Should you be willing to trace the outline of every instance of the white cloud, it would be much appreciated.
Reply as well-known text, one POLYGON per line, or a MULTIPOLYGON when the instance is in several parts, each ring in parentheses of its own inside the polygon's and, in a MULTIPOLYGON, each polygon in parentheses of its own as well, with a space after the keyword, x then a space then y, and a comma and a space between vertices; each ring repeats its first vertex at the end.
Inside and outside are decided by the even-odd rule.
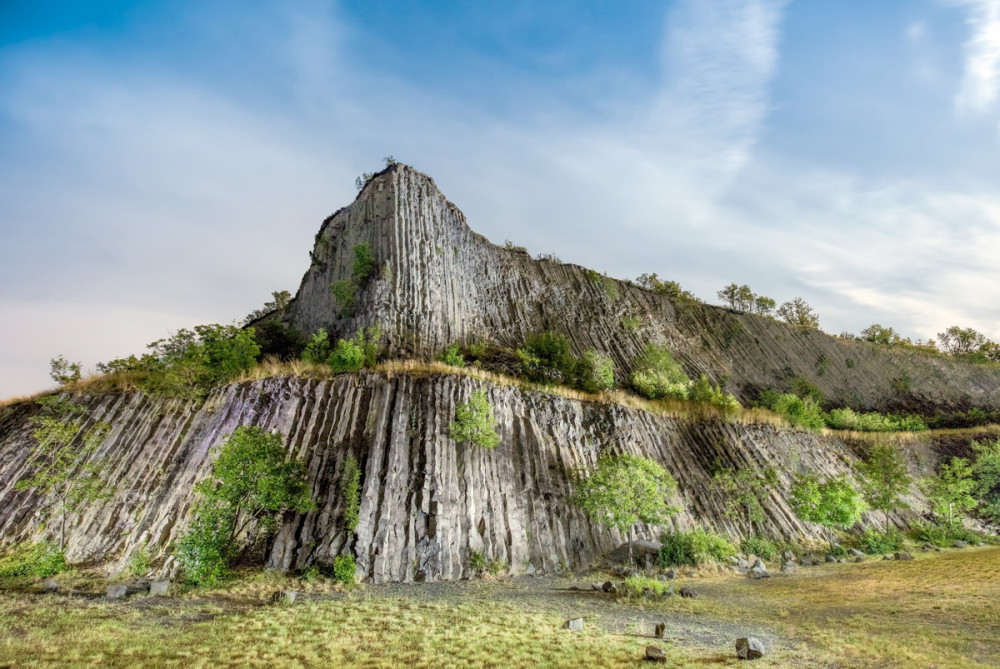
POLYGON ((964 0, 961 4, 968 6, 969 12, 967 20, 973 35, 964 45, 965 61, 964 73, 956 100, 957 107, 960 111, 982 113, 992 109, 1000 94, 1000 0, 964 0))

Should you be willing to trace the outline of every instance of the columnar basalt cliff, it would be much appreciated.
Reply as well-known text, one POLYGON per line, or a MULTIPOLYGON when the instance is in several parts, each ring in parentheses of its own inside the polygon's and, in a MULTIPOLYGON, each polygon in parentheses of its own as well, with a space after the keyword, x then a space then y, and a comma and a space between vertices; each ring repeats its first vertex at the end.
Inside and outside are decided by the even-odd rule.
MULTIPOLYGON (((193 485, 211 472, 212 452, 238 425, 259 425, 282 434, 289 453, 305 459, 317 510, 284 519, 266 561, 271 568, 289 569, 327 562, 346 549, 355 552, 360 575, 375 581, 455 579, 469 574, 470 551, 507 562, 514 574, 590 565, 625 540, 624 535, 591 524, 581 510, 567 504, 572 471, 593 464, 600 449, 644 455, 662 463, 677 478, 685 511, 674 520, 680 526, 707 525, 724 532, 738 533, 708 490, 711 464, 717 460, 733 465, 772 464, 784 478, 800 464, 830 474, 849 472, 853 457, 838 439, 768 426, 694 421, 667 417, 612 404, 589 403, 487 383, 459 375, 392 375, 365 373, 323 381, 283 377, 231 385, 211 395, 203 405, 151 399, 137 393, 75 398, 86 406, 89 420, 108 422, 114 427, 95 457, 107 458, 105 470, 118 487, 114 500, 87 506, 70 527, 68 557, 73 561, 92 560, 118 569, 144 544, 163 560, 165 573, 174 569, 168 549, 187 525, 193 485), (457 403, 484 386, 497 415, 502 442, 494 451, 453 441, 447 433, 457 403), (363 471, 360 521, 354 535, 345 532, 338 483, 345 456, 355 456, 363 471)), ((30 493, 14 491, 13 484, 24 474, 33 446, 27 419, 38 407, 26 404, 4 408, 0 417, 0 534, 6 542, 41 536, 51 505, 30 493)), ((775 489, 766 505, 765 531, 791 539, 812 536, 790 511, 780 489, 775 489)), ((639 538, 657 538, 651 528, 639 528, 639 538)))
MULTIPOLYGON (((209 475, 215 448, 240 425, 258 425, 281 434, 288 453, 306 460, 316 511, 285 516, 261 561, 284 570, 328 562, 348 550, 357 556, 359 576, 376 581, 413 581, 458 578, 469 574, 472 551, 508 563, 514 574, 590 565, 624 541, 622 534, 596 526, 568 502, 574 470, 592 465, 603 449, 655 458, 678 480, 685 511, 674 520, 679 526, 706 525, 736 537, 747 529, 734 526, 708 488, 713 465, 773 465, 783 481, 771 491, 759 531, 791 539, 817 536, 792 515, 785 498, 789 474, 804 466, 829 475, 851 472, 855 457, 840 439, 761 424, 674 418, 613 403, 583 401, 476 379, 462 374, 361 372, 324 381, 286 376, 233 384, 214 390, 202 404, 160 399, 135 391, 75 396, 89 425, 104 421, 112 427, 94 457, 105 458, 104 475, 117 486, 113 499, 83 507, 69 527, 68 557, 122 568, 142 545, 151 549, 163 574, 176 570, 170 548, 189 524, 194 484, 209 475), (498 418, 501 443, 494 451, 454 441, 448 434, 456 405, 484 387, 498 418), (339 483, 346 456, 354 456, 363 470, 360 521, 354 533, 345 531, 339 483)), ((529 334, 548 329, 565 333, 579 353, 592 347, 612 357, 620 380, 647 342, 665 342, 676 351, 690 374, 706 373, 746 399, 763 387, 783 388, 795 378, 817 385, 830 403, 861 408, 1000 406, 1000 381, 994 368, 881 350, 863 343, 842 341, 812 330, 796 330, 772 320, 659 296, 626 282, 607 279, 574 265, 534 260, 522 251, 497 247, 469 229, 460 211, 443 197, 429 177, 396 164, 373 178, 352 204, 324 221, 296 299, 277 317, 308 334, 324 326, 341 337, 380 322, 384 351, 391 357, 430 358, 455 341, 517 347, 529 334), (354 276, 355 246, 368 243, 375 267, 364 280, 354 276), (346 281, 356 303, 335 297, 330 284, 346 281)), ((31 469, 33 416, 40 407, 27 401, 0 408, 0 544, 49 536, 54 502, 14 487, 31 469)), ((924 459, 910 457, 913 466, 932 464, 935 453, 928 446, 924 459)), ((640 527, 638 536, 654 539, 657 528, 640 527)))
POLYGON ((322 327, 346 336, 363 326, 381 323, 392 356, 431 358, 453 342, 490 342, 509 348, 520 346, 529 334, 555 329, 568 337, 579 354, 591 347, 612 357, 618 378, 626 378, 632 362, 648 342, 665 342, 675 351, 690 375, 706 373, 713 382, 728 381, 728 388, 746 402, 764 388, 788 389, 799 379, 820 389, 828 405, 861 409, 934 411, 976 407, 1000 408, 1000 373, 994 368, 838 339, 813 329, 793 328, 770 318, 657 295, 632 284, 603 277, 580 266, 547 260, 534 260, 524 251, 496 246, 470 229, 461 211, 444 197, 431 178, 399 163, 372 178, 354 203, 325 220, 316 238, 312 264, 284 318, 308 334, 322 327), (352 276, 355 244, 367 242, 373 251, 377 270, 359 289, 353 315, 344 315, 330 288, 332 283, 352 276))

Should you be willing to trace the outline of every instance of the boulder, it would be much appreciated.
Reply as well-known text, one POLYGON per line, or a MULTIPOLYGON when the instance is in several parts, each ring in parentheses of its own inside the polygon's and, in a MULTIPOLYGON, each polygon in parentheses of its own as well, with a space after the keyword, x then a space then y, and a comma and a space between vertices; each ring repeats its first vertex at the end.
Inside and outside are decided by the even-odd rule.
MULTIPOLYGON (((655 561, 662 545, 660 542, 644 540, 637 540, 632 542, 632 553, 633 559, 638 564, 643 564, 647 555, 655 561)), ((628 564, 629 548, 627 542, 622 544, 609 554, 609 560, 614 563, 624 564, 628 564)))
POLYGON ((882 560, 891 560, 893 559, 892 556, 888 555, 883 555, 882 560))
POLYGON ((758 557, 752 564, 751 569, 757 569, 766 571, 766 566, 764 562, 758 557))
POLYGON ((793 561, 786 561, 781 568, 781 572, 785 574, 789 574, 797 572, 797 567, 793 561))
POLYGON ((855 548, 852 548, 848 550, 848 552, 851 556, 856 558, 860 557, 863 558, 865 554, 861 551, 855 548))
POLYGON ((293 604, 296 600, 298 595, 298 591, 285 590, 274 592, 270 598, 270 602, 278 604, 293 604))
POLYGON ((790 550, 787 550, 782 553, 782 557, 785 562, 794 561, 795 557, 794 553, 790 550))
POLYGON ((59 585, 56 581, 49 579, 44 582, 41 587, 41 591, 44 593, 55 593, 59 589, 59 585))
POLYGON ((601 591, 603 590, 603 586, 602 584, 598 582, 593 582, 595 583, 591 583, 592 590, 597 591, 601 591))
POLYGON ((612 583, 610 587, 606 592, 609 594, 613 595, 617 595, 618 593, 618 587, 614 584, 612 583))
POLYGON ((828 563, 835 563, 839 560, 831 554, 827 554, 825 560, 828 563))
POLYGON ((736 649, 737 657, 742 660, 749 660, 758 659, 764 656, 765 650, 763 645, 760 640, 754 637, 741 638, 736 641, 736 649))
POLYGON ((913 560, 912 555, 907 552, 898 552, 894 554, 894 560, 913 560))
POLYGON ((862 557, 856 557, 854 561, 856 563, 860 563, 864 561, 864 558, 862 557))
POLYGON ((662 648, 652 645, 646 646, 645 655, 645 661, 666 663, 666 656, 662 648))
POLYGON ((602 590, 606 593, 610 593, 613 588, 615 588, 614 582, 610 581, 606 581, 601 587, 602 590))
POLYGON ((673 568, 669 568, 665 574, 665 575, 667 579, 675 579, 676 577, 676 570, 673 568))
POLYGON ((566 621, 563 628, 573 631, 581 631, 583 628, 583 618, 574 618, 566 621))
POLYGON ((693 588, 687 586, 680 588, 680 594, 682 598, 697 598, 698 594, 693 588))
POLYGON ((127 593, 127 587, 124 585, 108 585, 106 592, 106 599, 111 600, 118 599, 124 597, 127 593))
POLYGON ((667 590, 662 593, 661 597, 666 598, 673 597, 674 593, 673 585, 670 585, 667 590))
POLYGON ((149 594, 153 596, 167 595, 169 590, 170 580, 163 580, 159 581, 154 581, 149 584, 149 594))
POLYGON ((666 624, 662 622, 655 624, 654 633, 654 637, 658 639, 662 639, 665 637, 666 629, 666 624))
POLYGON ((956 540, 954 543, 955 548, 959 548, 962 549, 967 548, 969 544, 965 541, 961 540, 956 540))

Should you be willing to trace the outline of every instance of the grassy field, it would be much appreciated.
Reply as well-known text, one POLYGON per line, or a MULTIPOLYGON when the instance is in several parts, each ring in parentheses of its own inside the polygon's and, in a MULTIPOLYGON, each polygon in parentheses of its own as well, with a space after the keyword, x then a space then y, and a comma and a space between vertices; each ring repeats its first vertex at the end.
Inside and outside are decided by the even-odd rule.
POLYGON ((679 580, 697 589, 698 599, 614 600, 602 593, 570 589, 601 577, 513 579, 413 585, 360 586, 348 590, 323 579, 311 582, 269 573, 248 573, 225 589, 181 591, 167 598, 136 595, 110 603, 101 597, 106 582, 84 573, 59 576, 66 594, 36 595, 37 584, 6 582, 0 596, 0 666, 186 666, 530 667, 637 666, 651 642, 663 647, 675 667, 735 666, 734 640, 748 634, 760 636, 769 650, 760 667, 1000 667, 1000 547, 921 553, 914 562, 871 560, 862 564, 834 564, 802 569, 793 576, 754 581, 730 574, 679 580), (268 594, 283 587, 302 592, 295 605, 267 604, 268 594), (580 616, 586 621, 582 633, 562 629, 565 619, 580 616), (661 641, 650 638, 655 622, 667 622, 667 638, 661 641))

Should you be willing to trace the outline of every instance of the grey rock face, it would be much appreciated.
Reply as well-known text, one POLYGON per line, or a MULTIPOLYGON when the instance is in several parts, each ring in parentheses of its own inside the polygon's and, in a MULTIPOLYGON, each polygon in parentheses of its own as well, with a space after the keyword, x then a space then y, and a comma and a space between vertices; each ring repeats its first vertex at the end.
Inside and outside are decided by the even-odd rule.
POLYGON ((652 645, 648 645, 645 650, 645 659, 648 661, 653 662, 666 663, 666 655, 662 648, 652 645))
POLYGON ((381 322, 391 356, 431 358, 454 342, 490 341, 507 348, 521 345, 528 334, 551 329, 568 336, 577 355, 592 347, 612 358, 617 378, 625 378, 633 361, 649 340, 669 344, 688 371, 706 373, 710 379, 729 378, 729 388, 746 401, 754 388, 782 387, 791 375, 809 379, 830 403, 860 409, 891 409, 916 397, 927 403, 971 402, 980 406, 1000 407, 1000 373, 987 367, 904 354, 831 337, 816 330, 797 330, 771 319, 702 304, 682 304, 623 281, 602 278, 577 265, 534 259, 520 251, 496 246, 470 229, 462 212, 443 195, 429 177, 400 164, 373 178, 353 203, 324 220, 312 252, 313 261, 283 318, 308 334, 323 326, 336 336, 351 335, 361 327, 381 322), (355 314, 344 317, 330 290, 331 283, 351 277, 355 244, 369 243, 377 269, 358 292, 355 314), (821 376, 814 373, 817 359, 852 362, 829 365, 821 376), (892 382, 906 375, 908 392, 902 394, 892 382), (639 318, 639 328, 626 327, 622 319, 639 318))
POLYGON ((125 597, 127 593, 127 587, 124 585, 108 585, 106 592, 106 598, 109 600, 119 599, 125 597))
POLYGON ((741 638, 736 641, 736 649, 737 657, 742 660, 749 660, 758 659, 764 656, 765 652, 764 646, 760 640, 754 637, 741 638))
POLYGON ((583 629, 583 618, 574 618, 566 621, 564 625, 565 628, 571 631, 579 631, 583 629))
MULTIPOLYGON (((107 421, 113 427, 97 453, 106 459, 108 475, 119 484, 115 498, 83 507, 67 529, 70 562, 120 554, 119 569, 145 544, 156 560, 186 530, 194 485, 211 472, 212 450, 241 425, 257 425, 280 434, 289 452, 306 460, 317 510, 288 517, 278 529, 266 566, 277 570, 300 569, 306 564, 330 562, 345 549, 356 552, 359 578, 375 582, 456 579, 469 575, 469 550, 506 562, 514 575, 532 568, 550 574, 563 565, 573 569, 588 567, 624 542, 624 534, 593 524, 582 511, 567 502, 571 490, 569 472, 596 461, 595 443, 661 461, 678 481, 685 511, 674 520, 678 527, 703 525, 724 533, 731 522, 707 491, 714 459, 772 463, 780 472, 796 453, 804 465, 828 475, 847 473, 841 442, 831 437, 758 425, 687 421, 619 406, 587 403, 451 375, 413 376, 363 373, 322 381, 293 378, 275 378, 230 385, 211 394, 203 405, 148 398, 136 392, 79 398, 88 420, 107 421), (502 443, 492 451, 453 441, 447 433, 457 405, 478 388, 485 388, 498 420, 502 443), (336 488, 346 456, 353 455, 362 469, 360 519, 354 535, 343 531, 344 503, 336 488)), ((29 419, 37 409, 31 404, 0 409, 0 539, 14 541, 45 536, 41 530, 53 508, 48 501, 12 485, 28 473, 28 457, 34 447, 29 419)), ((766 501, 764 531, 790 540, 813 536, 778 494, 766 501)), ((653 543, 660 530, 639 525, 636 537, 653 543)), ((159 573, 174 567, 169 557, 159 573)))
POLYGON ((164 596, 168 594, 170 584, 170 580, 163 580, 159 581, 154 581, 150 583, 149 590, 149 594, 153 596, 164 596))

